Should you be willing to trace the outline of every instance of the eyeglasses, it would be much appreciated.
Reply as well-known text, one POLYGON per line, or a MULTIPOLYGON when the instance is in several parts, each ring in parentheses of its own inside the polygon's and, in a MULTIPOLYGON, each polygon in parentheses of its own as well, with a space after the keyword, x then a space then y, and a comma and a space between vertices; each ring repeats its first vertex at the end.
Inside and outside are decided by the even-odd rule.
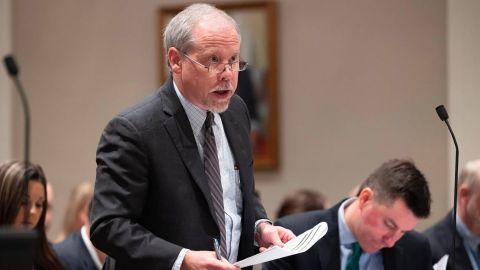
POLYGON ((191 61, 196 64, 208 70, 208 72, 217 74, 223 72, 227 66, 228 66, 231 71, 235 72, 242 71, 246 70, 248 63, 245 61, 235 61, 231 62, 223 63, 212 61, 207 65, 205 65, 191 58, 185 53, 183 53, 184 56, 191 61))

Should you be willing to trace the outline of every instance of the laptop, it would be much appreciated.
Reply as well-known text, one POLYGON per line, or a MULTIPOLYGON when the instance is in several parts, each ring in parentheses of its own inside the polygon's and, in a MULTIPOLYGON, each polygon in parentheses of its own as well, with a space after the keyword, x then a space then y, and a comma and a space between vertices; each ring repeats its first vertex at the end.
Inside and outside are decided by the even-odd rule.
POLYGON ((34 230, 14 229, 6 227, 0 227, 0 269, 5 270, 33 270, 33 257, 35 249, 35 245, 37 240, 37 232, 34 230))

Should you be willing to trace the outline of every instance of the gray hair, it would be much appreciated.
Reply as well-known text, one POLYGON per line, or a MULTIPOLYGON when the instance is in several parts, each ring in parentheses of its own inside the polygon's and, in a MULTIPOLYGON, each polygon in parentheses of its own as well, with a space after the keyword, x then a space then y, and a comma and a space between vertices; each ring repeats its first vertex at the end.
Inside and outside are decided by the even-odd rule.
MULTIPOLYGON (((198 3, 200 4, 193 4, 187 7, 171 19, 164 31, 164 45, 165 53, 167 53, 169 48, 174 47, 183 52, 187 52, 193 44, 192 30, 197 23, 203 19, 210 16, 221 17, 227 22, 234 26, 240 40, 241 37, 239 27, 235 20, 225 12, 209 4, 198 3)), ((167 65, 169 60, 167 56, 167 65)))
POLYGON ((467 188, 472 190, 476 187, 480 187, 480 159, 476 160, 475 160, 467 162, 465 166, 462 170, 460 174, 459 180, 459 184, 464 184, 468 187, 467 188))

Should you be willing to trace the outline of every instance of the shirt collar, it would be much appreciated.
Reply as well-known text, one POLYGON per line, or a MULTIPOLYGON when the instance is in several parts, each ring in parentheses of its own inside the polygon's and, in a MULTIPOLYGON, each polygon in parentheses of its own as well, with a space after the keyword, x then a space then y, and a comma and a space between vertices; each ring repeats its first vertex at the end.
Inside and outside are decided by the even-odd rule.
POLYGON ((87 248, 88 252, 94 263, 97 267, 97 269, 102 269, 102 265, 94 247, 91 242, 89 236, 87 235, 86 228, 85 226, 82 226, 81 231, 81 236, 86 248, 87 248))
POLYGON ((176 93, 179 98, 182 105, 186 113, 191 125, 193 131, 196 138, 200 133, 201 135, 202 128, 206 118, 206 111, 200 108, 192 103, 184 97, 177 86, 175 82, 173 82, 174 88, 176 93))
POLYGON ((357 241, 345 222, 345 216, 344 212, 345 208, 355 201, 357 199, 355 196, 344 201, 340 206, 338 212, 338 220, 339 236, 340 244, 343 245, 348 245, 352 244, 357 241))

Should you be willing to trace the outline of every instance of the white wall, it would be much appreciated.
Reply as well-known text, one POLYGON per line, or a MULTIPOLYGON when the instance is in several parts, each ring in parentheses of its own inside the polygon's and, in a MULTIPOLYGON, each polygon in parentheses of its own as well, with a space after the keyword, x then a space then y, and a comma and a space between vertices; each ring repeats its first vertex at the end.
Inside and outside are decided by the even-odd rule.
MULTIPOLYGON (((480 115, 480 30, 480 1, 474 0, 465 0, 461 1, 449 0, 448 6, 448 103, 450 119, 449 120, 458 142, 460 151, 460 159, 459 166, 462 167, 467 161, 480 158, 480 127, 478 118, 480 115)), ((452 140, 448 137, 449 151, 449 175, 450 183, 453 183, 454 174, 455 151, 452 140)))
POLYGON ((314 188, 326 193, 333 204, 346 195, 353 186, 360 182, 384 160, 394 157, 412 157, 424 172, 430 182, 434 202, 431 223, 444 213, 448 203, 443 199, 446 194, 446 134, 435 113, 435 105, 446 102, 446 62, 445 3, 440 1, 305 1, 300 5, 294 1, 282 1, 279 11, 279 42, 281 130, 282 169, 275 173, 259 173, 257 183, 269 211, 275 210, 285 192, 304 187, 314 188))
POLYGON ((11 144, 12 146, 11 138, 12 134, 11 130, 12 112, 11 106, 12 106, 11 98, 13 89, 7 74, 4 68, 3 59, 5 55, 11 53, 11 0, 0 0, 0 55, 2 63, 0 70, 0 160, 4 160, 11 157, 11 144))
MULTIPOLYGON (((449 207, 444 199, 447 194, 447 135, 434 110, 435 106, 446 101, 446 9, 444 1, 387 1, 379 0, 357 1, 299 1, 278 0, 279 126, 281 165, 279 171, 256 173, 257 185, 264 203, 272 217, 282 197, 294 189, 306 187, 323 191, 333 204, 342 198, 384 160, 395 157, 409 157, 414 159, 430 181, 434 201, 432 217, 421 228, 439 219, 449 207)), ((71 187, 83 180, 93 180, 95 175, 95 150, 102 129, 111 117, 158 87, 159 30, 157 26, 157 11, 161 6, 174 5, 188 1, 38 1, 18 0, 13 2, 13 36, 14 48, 22 67, 22 78, 31 102, 32 118, 32 160, 41 164, 56 190, 57 206, 54 221, 54 231, 58 228, 71 187)), ((14 109, 13 156, 21 155, 22 111, 14 109)))

